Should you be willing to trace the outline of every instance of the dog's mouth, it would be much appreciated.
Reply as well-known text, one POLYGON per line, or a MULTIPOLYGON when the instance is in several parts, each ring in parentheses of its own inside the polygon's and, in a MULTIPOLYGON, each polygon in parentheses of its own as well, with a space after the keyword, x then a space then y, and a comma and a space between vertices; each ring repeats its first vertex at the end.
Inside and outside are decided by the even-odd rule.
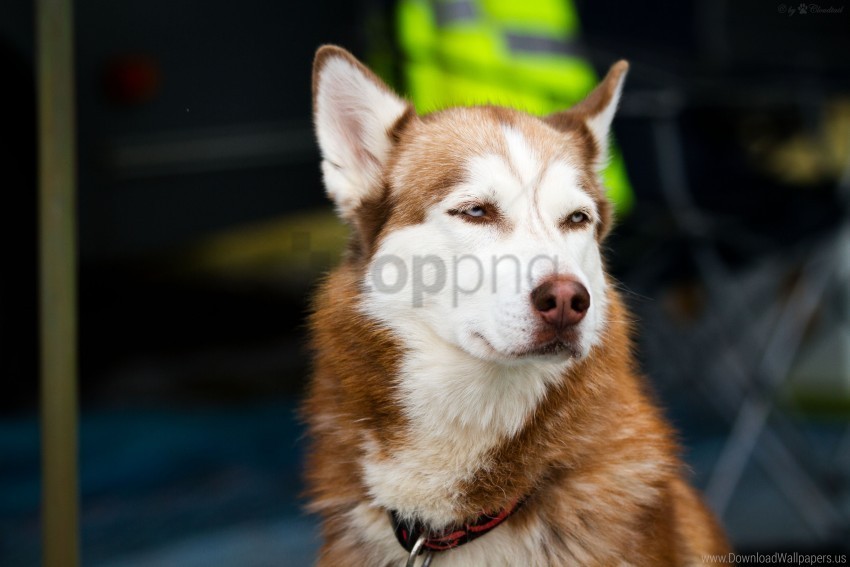
POLYGON ((579 358, 581 355, 581 350, 576 339, 555 338, 545 343, 517 352, 515 356, 557 356, 566 355, 573 358, 579 358))
POLYGON ((519 349, 505 352, 497 349, 482 335, 477 332, 473 334, 485 344, 490 351, 497 355, 509 358, 546 357, 569 358, 579 358, 583 355, 579 342, 578 333, 573 330, 560 333, 549 333, 545 336, 537 337, 532 345, 519 349))

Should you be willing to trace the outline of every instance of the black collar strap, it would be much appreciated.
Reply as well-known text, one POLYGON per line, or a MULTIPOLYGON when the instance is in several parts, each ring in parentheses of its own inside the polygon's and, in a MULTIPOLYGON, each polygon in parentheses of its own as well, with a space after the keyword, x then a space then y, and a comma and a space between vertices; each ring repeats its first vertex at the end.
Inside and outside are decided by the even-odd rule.
MULTIPOLYGON (((422 546, 424 550, 439 551, 449 550, 469 542, 484 535, 502 523, 522 506, 524 499, 517 499, 497 513, 493 514, 484 513, 473 522, 446 529, 440 532, 429 532, 422 546)), ((389 512, 397 540, 407 552, 411 552, 418 539, 426 532, 425 526, 417 521, 411 525, 401 520, 394 510, 389 512)))

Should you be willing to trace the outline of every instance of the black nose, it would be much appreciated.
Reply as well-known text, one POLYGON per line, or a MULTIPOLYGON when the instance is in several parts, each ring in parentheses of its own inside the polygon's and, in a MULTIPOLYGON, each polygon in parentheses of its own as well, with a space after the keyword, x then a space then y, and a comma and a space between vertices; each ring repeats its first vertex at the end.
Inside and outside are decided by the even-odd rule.
POLYGON ((580 322, 585 316, 590 305, 590 296, 585 286, 573 279, 564 277, 556 277, 545 280, 531 292, 531 301, 535 310, 539 313, 544 322, 558 330, 563 330, 580 322))

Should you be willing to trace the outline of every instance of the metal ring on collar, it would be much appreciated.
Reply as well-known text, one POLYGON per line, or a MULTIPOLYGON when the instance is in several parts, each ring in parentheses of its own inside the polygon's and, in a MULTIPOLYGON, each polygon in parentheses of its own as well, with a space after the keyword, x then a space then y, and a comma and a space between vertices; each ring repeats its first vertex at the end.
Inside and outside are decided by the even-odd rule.
MULTIPOLYGON (((413 546, 410 552, 406 565, 406 567, 415 567, 416 559, 419 554, 423 551, 423 547, 427 538, 423 532, 419 537, 413 546)), ((425 550, 425 555, 422 567, 429 567, 433 556, 432 550, 425 550)))

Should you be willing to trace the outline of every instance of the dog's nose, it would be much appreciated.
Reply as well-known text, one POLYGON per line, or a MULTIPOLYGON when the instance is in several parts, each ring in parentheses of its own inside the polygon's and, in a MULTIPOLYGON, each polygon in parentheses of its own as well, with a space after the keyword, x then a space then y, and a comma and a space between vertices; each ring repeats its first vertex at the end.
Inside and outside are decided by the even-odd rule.
POLYGON ((545 280, 531 292, 531 302, 544 321, 558 330, 562 330, 577 324, 585 317, 590 305, 590 296, 585 286, 571 278, 559 277, 545 280))

